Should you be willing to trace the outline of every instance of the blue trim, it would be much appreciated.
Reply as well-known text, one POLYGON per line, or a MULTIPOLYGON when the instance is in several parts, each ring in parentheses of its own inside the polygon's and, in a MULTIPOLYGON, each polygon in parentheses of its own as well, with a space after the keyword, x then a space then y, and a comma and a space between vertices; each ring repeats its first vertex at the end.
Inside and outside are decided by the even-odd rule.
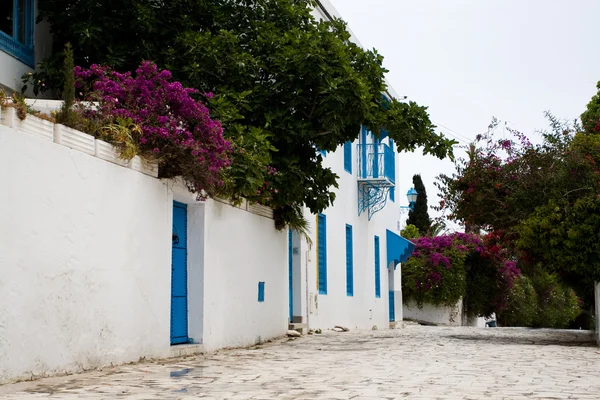
POLYGON ((258 282, 258 302, 264 302, 265 300, 265 282, 258 282))
POLYGON ((390 200, 393 202, 395 202, 395 187, 391 187, 389 193, 390 200))
POLYGON ((348 141, 344 143, 344 169, 351 174, 352 174, 352 142, 348 141))
POLYGON ((319 294, 327 295, 327 241, 326 216, 320 213, 317 218, 318 218, 318 288, 319 294))
POLYGON ((381 282, 380 259, 380 240, 378 236, 374 236, 374 254, 375 260, 374 258, 375 278, 375 297, 380 299, 381 295, 381 282))
POLYGON ((19 22, 19 0, 13 0, 13 29, 12 36, 0 31, 0 50, 12 56, 18 60, 33 68, 35 67, 34 46, 34 18, 33 14, 34 0, 26 0, 25 6, 26 8, 24 14, 25 16, 24 43, 18 41, 18 37, 20 29, 19 22))
POLYGON ((354 294, 353 264, 353 233, 351 225, 346 224, 346 290, 347 296, 353 296, 354 294))
POLYGON ((395 320, 395 295, 394 291, 389 291, 389 322, 394 322, 395 320))
POLYGON ((188 307, 187 284, 187 205, 173 201, 172 249, 171 299, 170 344, 180 344, 189 342, 188 331, 188 307))
POLYGON ((397 264, 405 262, 415 249, 415 244, 395 233, 389 230, 386 230, 387 265, 389 266, 393 261, 395 269, 397 264))
MULTIPOLYGON (((362 168, 361 172, 363 178, 367 176, 367 156, 366 151, 363 150, 362 152, 359 152, 361 157, 361 164, 362 168)), ((359 146, 363 145, 363 149, 365 149, 367 144, 367 131, 366 127, 363 126, 361 132, 361 137, 360 144, 359 146)))
POLYGON ((293 322, 293 257, 292 253, 293 253, 292 231, 291 228, 288 232, 288 256, 289 278, 289 314, 290 322, 293 322))

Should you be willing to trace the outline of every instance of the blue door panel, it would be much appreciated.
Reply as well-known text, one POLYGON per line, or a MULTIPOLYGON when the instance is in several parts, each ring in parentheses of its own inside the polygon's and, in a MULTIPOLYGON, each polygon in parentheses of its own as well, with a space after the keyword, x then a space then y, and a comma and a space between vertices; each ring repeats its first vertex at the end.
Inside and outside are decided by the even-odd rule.
POLYGON ((188 342, 188 326, 187 281, 187 205, 175 202, 173 203, 173 209, 172 245, 171 286, 171 319, 170 340, 171 344, 179 344, 188 342))
POLYGON ((187 320, 187 297, 172 297, 172 319, 179 322, 172 325, 171 330, 171 344, 180 343, 185 343, 188 341, 187 320))
POLYGON ((172 250, 172 263, 176 266, 172 271, 172 296, 177 297, 187 297, 187 277, 186 264, 186 249, 174 248, 172 250))
POLYGON ((395 320, 395 295, 394 291, 389 291, 389 320, 390 322, 394 322, 395 320))

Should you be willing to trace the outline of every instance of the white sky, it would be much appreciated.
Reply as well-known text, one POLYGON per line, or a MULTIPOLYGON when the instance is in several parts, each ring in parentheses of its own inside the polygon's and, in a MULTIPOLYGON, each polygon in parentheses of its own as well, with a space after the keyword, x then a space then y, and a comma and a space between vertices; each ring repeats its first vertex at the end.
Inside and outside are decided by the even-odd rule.
MULTIPOLYGON (((526 134, 532 135, 535 130, 548 128, 542 113, 547 109, 560 118, 572 119, 580 116, 590 98, 595 94, 600 73, 600 0, 335 0, 330 0, 365 48, 376 48, 385 58, 384 64, 389 71, 387 79, 399 95, 428 106, 431 118, 442 132, 461 138, 465 142, 485 131, 494 116, 526 134)), ((427 189, 429 206, 439 202, 433 183, 436 175, 453 171, 452 162, 410 153, 402 156, 397 197, 406 203, 405 193, 412 184, 412 174, 421 173, 427 189)), ((437 216, 435 211, 430 210, 430 215, 437 216)))

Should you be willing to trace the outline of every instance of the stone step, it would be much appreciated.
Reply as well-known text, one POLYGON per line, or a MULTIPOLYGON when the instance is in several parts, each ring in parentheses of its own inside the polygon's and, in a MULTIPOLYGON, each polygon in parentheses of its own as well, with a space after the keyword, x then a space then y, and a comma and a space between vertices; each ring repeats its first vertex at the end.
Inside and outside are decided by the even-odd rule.
POLYGON ((288 329, 290 330, 294 330, 302 334, 306 334, 308 330, 308 324, 306 323, 289 323, 289 325, 288 329))

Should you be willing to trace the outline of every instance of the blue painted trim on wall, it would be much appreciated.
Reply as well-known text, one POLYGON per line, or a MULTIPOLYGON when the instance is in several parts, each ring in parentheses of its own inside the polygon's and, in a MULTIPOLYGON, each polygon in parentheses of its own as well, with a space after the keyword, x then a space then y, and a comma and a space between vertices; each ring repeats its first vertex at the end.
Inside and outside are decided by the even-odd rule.
POLYGON ((345 171, 351 174, 352 174, 352 142, 348 141, 344 143, 344 167, 345 171))
POLYGON ((386 239, 387 261, 388 266, 393 262, 395 266, 400 263, 405 262, 412 253, 415 247, 415 244, 395 233, 389 230, 386 230, 386 239))
POLYGON ((381 295, 381 281, 380 258, 380 241, 379 236, 374 236, 374 257, 375 279, 375 297, 380 299, 381 295))
POLYGON ((326 295, 327 293, 327 240, 326 217, 324 214, 319 214, 317 218, 318 222, 318 290, 319 294, 326 295))
POLYGON ((294 321, 293 320, 293 240, 292 242, 293 234, 291 228, 288 232, 288 254, 289 282, 289 314, 290 322, 294 321))
POLYGON ((367 176, 367 156, 366 151, 364 151, 365 146, 367 143, 367 131, 366 127, 363 126, 361 132, 361 137, 360 144, 363 145, 363 151, 360 152, 361 156, 361 167, 362 165, 361 177, 366 178, 367 176))
POLYGON ((265 300, 265 282, 258 282, 258 302, 264 302, 265 300))
POLYGON ((351 225, 346 224, 346 286, 347 296, 354 296, 354 279, 353 274, 354 270, 353 265, 353 231, 351 225))
POLYGON ((389 291, 389 322, 394 322, 395 320, 395 295, 394 291, 389 291))
POLYGON ((13 0, 13 8, 14 12, 13 19, 13 35, 11 36, 4 32, 0 32, 0 50, 12 56, 18 60, 33 68, 35 67, 34 46, 34 18, 33 14, 34 4, 34 0, 26 0, 25 7, 25 17, 24 44, 18 40, 18 33, 21 27, 19 25, 19 0, 13 0))

